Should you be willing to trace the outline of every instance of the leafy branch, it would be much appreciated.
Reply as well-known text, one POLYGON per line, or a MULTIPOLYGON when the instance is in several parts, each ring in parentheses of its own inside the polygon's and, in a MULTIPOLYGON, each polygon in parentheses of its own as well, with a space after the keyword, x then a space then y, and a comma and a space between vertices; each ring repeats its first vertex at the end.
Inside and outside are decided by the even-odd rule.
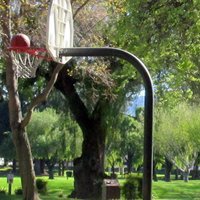
POLYGON ((58 75, 60 71, 63 67, 63 65, 62 64, 58 64, 54 70, 53 72, 50 80, 47 84, 42 93, 35 97, 32 101, 28 107, 26 115, 22 121, 21 126, 23 128, 27 126, 31 118, 32 113, 35 107, 39 104, 47 100, 48 97, 57 79, 58 75))

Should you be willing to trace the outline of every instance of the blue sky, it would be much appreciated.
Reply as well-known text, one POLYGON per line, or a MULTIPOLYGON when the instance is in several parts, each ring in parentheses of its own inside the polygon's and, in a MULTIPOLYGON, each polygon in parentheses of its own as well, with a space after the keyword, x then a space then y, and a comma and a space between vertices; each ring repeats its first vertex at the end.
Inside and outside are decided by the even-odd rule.
POLYGON ((144 107, 144 101, 145 91, 141 91, 139 95, 138 93, 138 96, 131 102, 130 102, 126 112, 129 116, 130 115, 135 116, 135 111, 137 107, 144 107))

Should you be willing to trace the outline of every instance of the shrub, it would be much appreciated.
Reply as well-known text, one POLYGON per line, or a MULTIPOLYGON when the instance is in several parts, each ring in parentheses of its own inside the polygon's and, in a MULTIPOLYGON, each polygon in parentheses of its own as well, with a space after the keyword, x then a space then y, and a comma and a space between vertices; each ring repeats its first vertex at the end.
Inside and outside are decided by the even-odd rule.
POLYGON ((47 189, 47 181, 43 179, 37 179, 36 182, 36 186, 39 193, 46 193, 47 189))
POLYGON ((22 188, 18 188, 16 189, 15 190, 15 194, 18 195, 22 195, 23 193, 22 188))
POLYGON ((5 188, 1 188, 0 190, 0 194, 6 194, 6 189, 5 188))
POLYGON ((58 195, 59 198, 63 198, 64 194, 63 196, 63 192, 60 192, 58 195))
POLYGON ((66 177, 69 178, 67 177, 72 177, 73 176, 73 172, 71 171, 66 171, 66 177))
POLYGON ((138 199, 142 199, 142 177, 138 176, 130 175, 129 174, 126 178, 124 185, 122 187, 122 193, 125 198, 125 199, 130 200, 138 199))

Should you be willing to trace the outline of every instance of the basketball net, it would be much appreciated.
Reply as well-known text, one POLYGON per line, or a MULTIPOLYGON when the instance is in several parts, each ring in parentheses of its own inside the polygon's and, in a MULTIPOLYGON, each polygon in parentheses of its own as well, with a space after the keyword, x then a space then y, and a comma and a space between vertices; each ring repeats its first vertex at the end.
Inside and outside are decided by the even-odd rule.
POLYGON ((28 36, 24 34, 20 33, 15 35, 11 38, 11 40, 10 47, 7 49, 11 51, 11 55, 13 62, 16 67, 16 76, 22 78, 32 78, 36 76, 36 71, 38 67, 44 59, 48 61, 52 60, 46 49, 42 48, 39 48, 31 47, 31 42, 28 36))
POLYGON ((42 58, 34 56, 28 53, 24 52, 11 51, 11 54, 13 62, 16 67, 16 76, 20 78, 34 78, 36 75, 36 71, 38 67, 41 63, 42 62, 42 58))

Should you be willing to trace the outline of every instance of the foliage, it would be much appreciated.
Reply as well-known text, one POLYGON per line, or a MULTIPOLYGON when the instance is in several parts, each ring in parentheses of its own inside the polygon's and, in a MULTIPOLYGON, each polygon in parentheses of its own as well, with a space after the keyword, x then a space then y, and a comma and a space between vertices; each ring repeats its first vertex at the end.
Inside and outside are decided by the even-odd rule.
POLYGON ((122 187, 122 193, 126 200, 127 199, 142 199, 142 177, 138 176, 136 176, 131 174, 127 176, 125 181, 122 187))
POLYGON ((128 163, 129 162, 129 158, 133 157, 132 158, 134 162, 135 167, 137 167, 137 165, 140 165, 142 161, 143 139, 143 127, 141 122, 137 121, 138 120, 134 118, 129 116, 125 116, 121 118, 120 130, 122 139, 120 144, 121 150, 121 154, 125 159, 128 163))
POLYGON ((47 191, 47 184, 48 182, 46 180, 39 178, 37 179, 36 180, 36 186, 39 193, 46 193, 47 191))
POLYGON ((18 195, 22 195, 23 193, 23 192, 22 188, 19 188, 15 189, 15 194, 18 195))
MULTIPOLYGON (((7 132, 5 131, 10 131, 9 119, 8 112, 9 114, 8 106, 8 102, 2 100, 2 102, 0 99, 0 116, 2 116, 0 120, 0 138, 3 139, 2 133, 7 132)), ((1 96, 1 91, 0 94, 1 96)))
POLYGON ((59 122, 59 115, 52 109, 48 109, 42 112, 34 112, 30 124, 27 129, 29 136, 32 148, 33 153, 36 157, 40 157, 48 159, 57 152, 58 143, 60 142, 58 139, 60 133, 59 126, 57 126, 59 122))
POLYGON ((6 194, 6 189, 4 188, 0 188, 0 194, 6 194))
POLYGON ((113 17, 111 21, 107 26, 107 30, 106 34, 108 38, 112 38, 111 43, 115 46, 120 47, 134 53, 145 62, 149 69, 154 80, 154 84, 156 95, 156 100, 160 103, 166 106, 173 106, 184 99, 188 99, 194 101, 198 101, 199 89, 199 77, 198 73, 199 69, 198 49, 200 48, 200 44, 198 35, 200 27, 200 16, 199 12, 200 8, 200 1, 189 1, 185 0, 181 1, 173 1, 169 0, 155 1, 135 0, 137 1, 127 0, 119 3, 122 11, 118 12, 117 10, 113 11, 111 3, 110 7, 113 17))
POLYGON ((14 145, 12 138, 12 136, 11 132, 6 132, 2 135, 4 135, 4 138, 0 146, 0 156, 6 159, 11 160, 15 158, 16 157, 16 153, 14 145))
POLYGON ((67 158, 70 156, 72 157, 76 156, 78 152, 76 147, 78 147, 81 139, 81 137, 76 137, 76 134, 78 134, 79 130, 77 126, 70 117, 58 115, 55 110, 51 108, 47 108, 47 109, 41 112, 36 110, 33 114, 32 119, 29 125, 27 130, 29 135, 33 153, 35 157, 40 158, 50 159, 50 158, 54 157, 62 159, 67 158))
POLYGON ((142 164, 143 136, 143 116, 142 111, 137 110, 137 114, 138 113, 137 117, 128 116, 124 114, 118 115, 120 116, 115 117, 115 124, 113 125, 110 124, 109 132, 107 138, 106 156, 107 166, 111 167, 113 171, 116 165, 123 166, 125 162, 128 168, 128 172, 129 174, 132 170, 133 166, 137 168, 139 166, 142 164))
POLYGON ((186 104, 182 103, 173 109, 168 109, 164 108, 157 113, 157 122, 155 126, 155 151, 160 153, 161 155, 165 156, 177 167, 183 172, 189 173, 191 168, 193 167, 195 161, 199 151, 199 130, 200 130, 199 121, 200 116, 199 115, 200 109, 199 111, 199 106, 190 106, 186 104))

